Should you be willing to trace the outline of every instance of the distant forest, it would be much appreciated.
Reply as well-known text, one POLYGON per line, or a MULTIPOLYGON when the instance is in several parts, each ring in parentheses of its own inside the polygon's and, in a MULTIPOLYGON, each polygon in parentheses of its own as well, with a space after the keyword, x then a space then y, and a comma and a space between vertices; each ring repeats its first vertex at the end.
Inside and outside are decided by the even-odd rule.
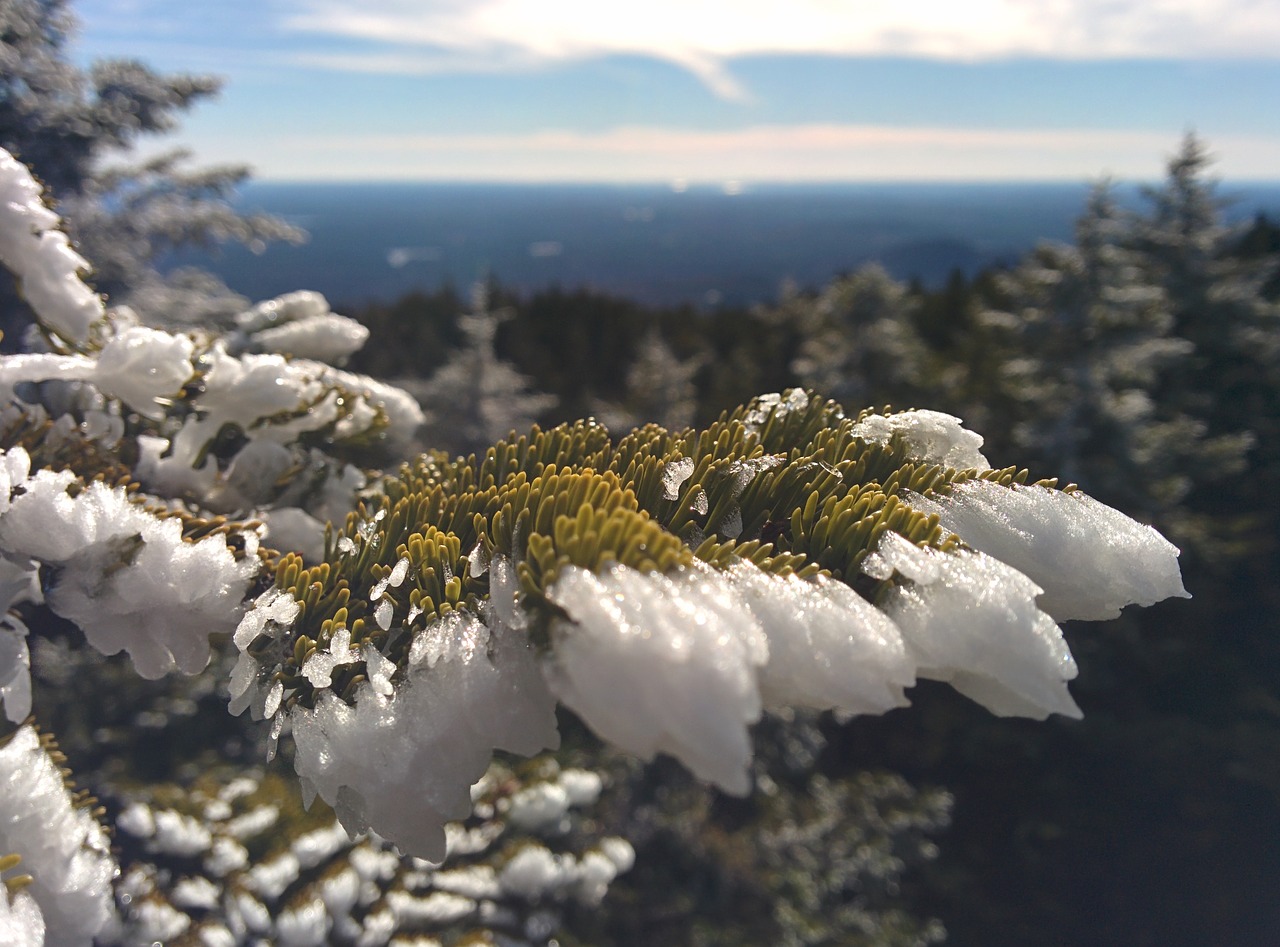
MULTIPOLYGON (((504 287, 497 273, 486 288, 489 308, 500 314, 494 340, 494 353, 527 377, 533 389, 555 396, 554 407, 543 412, 542 423, 597 414, 602 404, 618 405, 660 386, 660 378, 634 385, 630 380, 638 354, 658 340, 674 360, 692 368, 685 373, 693 387, 684 396, 696 406, 690 423, 709 423, 726 407, 746 401, 758 393, 809 383, 801 353, 813 328, 809 310, 825 310, 833 326, 855 335, 888 315, 915 335, 932 357, 944 361, 961 356, 979 313, 1004 310, 1017 303, 1008 287, 1012 267, 996 264, 969 276, 957 267, 940 289, 929 290, 919 280, 893 281, 873 264, 843 276, 824 288, 753 307, 723 307, 710 311, 695 303, 674 307, 653 307, 589 289, 553 286, 525 295, 504 287), (846 312, 831 311, 843 297, 846 312)), ((433 291, 413 291, 393 301, 340 307, 371 329, 370 343, 355 355, 350 367, 382 378, 428 377, 468 344, 457 317, 468 308, 471 288, 447 284, 433 291)), ((1222 248, 1225 259, 1268 261, 1280 252, 1280 225, 1259 212, 1248 227, 1236 230, 1222 248)), ((919 392, 932 390, 921 378, 866 393, 874 401, 906 405, 919 392)), ((1279 271, 1263 283, 1260 296, 1273 302, 1280 298, 1279 271)), ((662 422, 662 418, 636 416, 634 420, 662 422)))

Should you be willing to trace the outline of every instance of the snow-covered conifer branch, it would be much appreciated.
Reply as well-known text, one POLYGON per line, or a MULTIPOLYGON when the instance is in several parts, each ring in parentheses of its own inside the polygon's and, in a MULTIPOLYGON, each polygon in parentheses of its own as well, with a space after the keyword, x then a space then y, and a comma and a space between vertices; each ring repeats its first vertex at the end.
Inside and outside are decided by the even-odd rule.
POLYGON ((558 925, 560 913, 569 905, 598 903, 614 878, 630 869, 635 853, 621 837, 596 837, 583 814, 601 793, 601 779, 593 772, 562 768, 545 757, 524 766, 520 774, 497 764, 473 786, 466 808, 450 826, 439 864, 404 858, 380 838, 352 840, 323 803, 304 812, 295 789, 278 775, 221 766, 203 773, 200 789, 169 784, 138 789, 115 823, 122 873, 118 884, 123 944, 170 942, 309 945, 386 943, 395 933, 442 938, 488 930, 518 941, 545 942, 558 925), (266 849, 270 854, 255 861, 250 852, 266 849))
POLYGON ((56 944, 71 947, 89 947, 114 917, 111 884, 119 869, 110 852, 110 839, 92 810, 95 800, 73 792, 65 780, 56 744, 28 723, 0 742, 0 865, 7 867, 7 856, 17 856, 16 869, 30 882, 9 896, 0 878, 0 932, 13 944, 56 944))
MULTIPOLYGON (((348 833, 374 832, 409 854, 440 861, 455 852, 446 824, 477 816, 475 789, 497 749, 527 755, 558 746, 556 707, 563 703, 604 739, 644 759, 669 752, 701 778, 739 795, 752 787, 750 727, 766 712, 797 707, 849 716, 901 707, 918 678, 943 679, 996 714, 1079 716, 1067 686, 1077 671, 1057 620, 1114 616, 1125 605, 1184 595, 1175 549, 1156 533, 1074 489, 987 464, 980 437, 951 416, 927 410, 846 414, 842 406, 801 388, 753 399, 703 430, 644 427, 618 438, 591 420, 509 437, 465 459, 427 453, 384 478, 361 467, 396 459, 412 445, 425 413, 404 390, 337 368, 368 336, 315 293, 294 293, 243 311, 227 333, 143 328, 125 308, 104 309, 30 175, 0 154, 0 260, 17 274, 54 351, 0 358, 0 606, 0 697, 13 724, 30 711, 31 631, 8 608, 43 604, 77 624, 101 652, 127 651, 143 677, 204 668, 213 634, 235 630, 230 710, 269 720, 272 745, 289 725, 305 801, 327 801, 348 833), (265 563, 274 567, 274 583, 244 607, 265 563)), ((144 871, 120 888, 138 901, 125 921, 138 936, 160 941, 192 930, 187 910, 221 897, 244 934, 319 943, 352 918, 353 898, 397 872, 381 842, 351 846, 325 825, 317 862, 307 845, 251 867, 208 824, 230 838, 259 824, 221 800, 199 816, 138 803, 121 822, 153 854, 204 858, 210 877, 166 890, 144 871), (315 880, 324 911, 281 901, 289 886, 338 850, 351 852, 352 872, 315 880)), ((359 923, 441 925, 508 904, 574 898, 591 904, 630 860, 624 843, 569 854, 526 844, 486 870, 446 871, 390 892, 381 908, 362 903, 359 923)), ((534 831, 563 822, 582 778, 506 799, 512 822, 534 831)), ((2 909, 32 930, 66 920, 37 896, 6 894, 2 909)), ((492 320, 481 303, 473 320, 476 364, 492 362, 492 320)), ((24 763, 0 747, 0 780, 24 763)), ((0 834, 0 856, 29 849, 0 834)))
POLYGON ((89 264, 72 249, 56 214, 45 205, 41 189, 26 167, 0 148, 0 262, 14 274, 40 325, 71 351, 83 351, 90 342, 93 328, 103 322, 105 310, 102 298, 83 282, 82 277, 89 269, 89 264))
POLYGON ((316 567, 288 555, 278 565, 275 584, 247 613, 235 637, 241 653, 232 681, 232 710, 272 719, 273 735, 292 720, 303 784, 332 803, 350 831, 373 829, 415 853, 439 853, 444 822, 465 805, 467 788, 494 747, 526 752, 555 744, 554 706, 564 702, 603 738, 645 758, 665 751, 730 792, 749 790, 750 727, 766 708, 800 707, 875 714, 906 703, 905 691, 918 677, 942 678, 998 714, 1080 714, 1065 686, 1077 671, 1053 615, 1107 615, 1127 603, 1184 594, 1173 548, 1153 531, 1052 480, 1026 486, 1026 471, 990 469, 980 452, 981 438, 949 416, 927 411, 851 415, 807 391, 756 398, 706 429, 671 432, 650 425, 615 442, 599 424, 584 421, 498 443, 481 457, 453 460, 429 454, 382 484, 381 496, 348 517, 316 567), (1083 582, 1038 564, 1059 548, 1086 577, 1083 582), (410 812, 394 802, 407 792, 427 800, 410 812))
MULTIPOLYGON (((210 635, 234 629, 248 587, 261 567, 257 552, 262 532, 270 543, 320 554, 325 521, 350 511, 366 478, 342 454, 394 456, 408 444, 424 416, 412 398, 389 385, 293 354, 343 359, 368 335, 351 320, 333 314, 318 293, 299 293, 260 305, 242 315, 235 333, 221 338, 206 331, 168 332, 138 325, 128 308, 109 309, 79 278, 86 265, 73 253, 30 172, 6 153, 0 153, 0 261, 17 275, 55 350, 0 358, 0 547, 5 611, 23 601, 43 604, 79 625, 93 645, 108 655, 126 649, 142 676, 151 678, 175 669, 196 674, 208 663, 210 635), (237 515, 241 525, 216 521, 206 513, 237 515), (286 354, 253 354, 274 348, 286 354)), ((0 695, 10 721, 23 720, 30 708, 28 632, 12 615, 0 627, 0 695)))

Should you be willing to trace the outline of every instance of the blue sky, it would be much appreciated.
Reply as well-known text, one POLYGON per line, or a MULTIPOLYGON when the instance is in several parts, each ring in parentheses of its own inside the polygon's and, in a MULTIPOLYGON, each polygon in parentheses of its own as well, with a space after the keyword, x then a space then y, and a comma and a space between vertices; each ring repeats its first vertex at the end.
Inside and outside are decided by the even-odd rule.
POLYGON ((752 182, 1154 178, 1186 130, 1208 139, 1225 178, 1280 180, 1280 4, 1274 0, 797 0, 648 0, 644 5, 598 0, 238 0, 76 0, 78 59, 130 55, 161 69, 217 73, 227 80, 223 95, 188 117, 178 138, 206 161, 247 162, 264 179, 752 182))

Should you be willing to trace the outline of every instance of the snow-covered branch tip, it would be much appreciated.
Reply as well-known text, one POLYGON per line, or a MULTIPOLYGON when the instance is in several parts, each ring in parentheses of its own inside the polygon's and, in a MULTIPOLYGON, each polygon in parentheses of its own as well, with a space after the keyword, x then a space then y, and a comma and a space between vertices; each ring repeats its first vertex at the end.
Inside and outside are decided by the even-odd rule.
POLYGON ((44 203, 42 190, 27 168, 4 149, 0 149, 0 262, 13 273, 40 326, 59 347, 71 352, 83 352, 91 342, 93 330, 105 321, 105 307, 101 297, 83 282, 82 276, 90 270, 89 264, 71 247, 57 214, 44 203))
POLYGON ((96 800, 70 786, 61 765, 65 760, 53 740, 28 723, 0 741, 0 873, 11 872, 9 879, 0 878, 0 936, 9 944, 59 944, 88 946, 116 917, 110 884, 120 871, 110 852, 110 837, 97 819, 96 800))
POLYGON ((305 793, 323 795, 353 833, 371 828, 409 851, 434 859, 444 851, 443 823, 466 810, 468 786, 483 773, 493 748, 528 754, 557 744, 554 707, 561 701, 604 738, 644 758, 666 751, 730 793, 749 790, 749 726, 768 708, 805 707, 845 714, 880 713, 907 703, 905 692, 920 677, 944 680, 998 714, 1079 716, 1066 685, 1077 670, 1056 620, 1113 616, 1125 605, 1184 595, 1175 549, 1159 535, 1070 487, 1027 482, 1026 470, 989 468, 978 437, 953 417, 929 411, 844 413, 839 406, 803 390, 756 398, 702 431, 643 427, 616 441, 588 420, 499 442, 478 458, 424 456, 381 484, 381 494, 327 537, 323 563, 283 557, 273 586, 254 603, 234 636, 241 654, 232 679, 232 710, 272 720, 273 737, 290 721, 305 793))
POLYGON ((236 628, 244 598, 266 559, 264 544, 320 555, 325 521, 346 516, 367 476, 351 461, 402 456, 424 418, 420 408, 406 392, 316 359, 340 362, 363 344, 368 333, 353 320, 331 312, 320 294, 301 292, 262 303, 243 313, 223 336, 207 330, 172 332, 141 325, 127 307, 107 308, 80 278, 87 265, 72 250, 28 169, 0 149, 0 262, 14 273, 52 350, 0 357, 0 607, 0 700, 11 723, 23 720, 31 709, 29 630, 9 609, 23 603, 42 604, 81 627, 90 643, 107 655, 126 650, 143 677, 203 671, 210 656, 209 636, 236 628))

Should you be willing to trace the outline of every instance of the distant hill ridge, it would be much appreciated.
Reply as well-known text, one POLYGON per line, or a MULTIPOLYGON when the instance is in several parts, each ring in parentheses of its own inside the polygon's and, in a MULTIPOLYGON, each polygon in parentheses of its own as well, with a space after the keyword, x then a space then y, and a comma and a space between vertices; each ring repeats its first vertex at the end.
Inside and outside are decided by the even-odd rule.
MULTIPOLYGON (((311 240, 300 247, 272 246, 260 255, 232 247, 213 257, 186 253, 167 264, 199 263, 219 271, 235 289, 254 299, 265 298, 303 286, 318 290, 338 304, 392 299, 415 289, 431 290, 447 283, 463 287, 488 274, 515 290, 587 287, 649 305, 746 305, 774 300, 782 286, 816 287, 861 264, 878 261, 894 276, 938 287, 955 268, 969 274, 995 263, 1014 260, 1041 239, 1068 240, 1089 189, 1089 184, 781 185, 746 187, 736 194, 706 186, 677 191, 662 186, 255 183, 246 188, 238 204, 280 215, 310 231, 311 240)), ((1223 185, 1237 220, 1259 212, 1280 213, 1279 184, 1223 185)), ((1138 188, 1126 185, 1117 191, 1123 204, 1137 199, 1138 188)))

